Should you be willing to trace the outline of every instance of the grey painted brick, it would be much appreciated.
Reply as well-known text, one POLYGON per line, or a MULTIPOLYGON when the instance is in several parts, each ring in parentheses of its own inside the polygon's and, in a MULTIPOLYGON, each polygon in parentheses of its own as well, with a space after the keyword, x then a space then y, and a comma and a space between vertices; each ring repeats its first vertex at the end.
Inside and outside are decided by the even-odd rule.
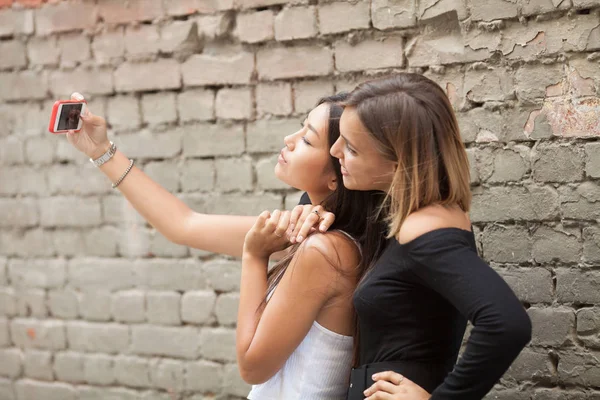
POLYGON ((485 229, 482 242, 483 246, 484 256, 488 261, 505 262, 527 262, 531 260, 531 255, 532 247, 530 235, 526 228, 518 226, 497 226, 491 225, 485 229))
POLYGON ((48 383, 30 380, 28 378, 15 382, 15 390, 17 394, 17 398, 20 400, 35 400, 39 399, 50 400, 77 400, 77 393, 74 387, 70 385, 62 383, 48 383))
POLYGON ((90 38, 83 35, 77 34, 70 34, 66 35, 61 35, 58 40, 58 45, 60 49, 61 59, 61 66, 72 67, 91 58, 90 47, 90 38))
POLYGON ((53 355, 50 351, 41 351, 28 349, 24 353, 24 374, 26 377, 39 380, 50 381, 54 380, 53 367, 52 369, 53 355))
POLYGON ((186 157, 191 156, 207 156, 230 155, 238 155, 242 153, 244 149, 244 131, 242 125, 222 124, 211 125, 205 124, 190 125, 179 128, 183 138, 183 153, 186 157))
POLYGON ((41 138, 34 137, 28 138, 25 142, 25 157, 27 161, 31 164, 38 165, 44 165, 52 163, 54 160, 54 153, 53 149, 56 143, 51 138, 43 137, 41 138), (48 149, 52 149, 50 152, 48 149))
POLYGON ((298 131, 300 125, 297 119, 281 119, 279 120, 261 120, 248 124, 247 131, 247 150, 252 153, 258 153, 279 152, 284 146, 283 140, 285 136, 289 135, 298 131))
POLYGON ((181 300, 181 312, 182 320, 187 323, 194 323, 201 324, 206 323, 210 320, 216 300, 216 294, 212 291, 188 291, 183 294, 181 300))
POLYGON ((234 362, 236 359, 235 330, 224 328, 202 328, 200 333, 201 355, 205 358, 216 361, 227 361, 234 362))
POLYGON ((56 353, 54 354, 53 367, 54 376, 58 380, 70 383, 82 383, 85 381, 84 368, 84 356, 79 353, 69 351, 56 353))
MULTIPOLYGON (((87 386, 78 386, 79 400, 138 400, 142 398, 140 392, 131 389, 113 388, 102 388, 87 386)), ((155 398, 159 400, 159 397, 155 398)))
POLYGON ((7 400, 16 400, 16 397, 13 386, 13 381, 8 379, 2 378, 0 378, 0 398, 7 400))
POLYGON ((58 256, 63 256, 70 257, 81 256, 85 254, 85 247, 81 231, 74 229, 55 229, 57 230, 47 232, 52 235, 53 248, 58 256))
POLYGON ((48 307, 51 315, 61 319, 76 319, 79 315, 79 303, 76 291, 68 289, 62 290, 50 290, 48 293, 48 307))
POLYGON ((43 318, 48 316, 48 312, 46 294, 45 290, 41 289, 27 289, 25 290, 21 289, 16 292, 17 310, 17 315, 24 317, 30 317, 43 318))
POLYGON ((257 184, 259 188, 268 190, 271 189, 286 189, 290 186, 276 177, 274 170, 277 164, 279 155, 275 155, 261 160, 256 163, 257 184))
POLYGON ((109 321, 111 318, 111 296, 110 292, 100 290, 98 291, 88 291, 80 293, 79 298, 79 312, 83 319, 90 321, 109 321))
POLYGON ((189 248, 185 246, 179 245, 172 242, 167 239, 161 234, 158 232, 154 232, 151 240, 150 251, 154 256, 160 257, 181 258, 186 258, 189 254, 189 248))
POLYGON ((584 240, 583 249, 583 257, 585 261, 590 262, 595 262, 600 261, 600 228, 593 226, 583 227, 583 234, 582 236, 584 240))
POLYGON ((218 392, 221 388, 224 373, 222 364, 204 360, 186 363, 185 374, 185 388, 190 391, 209 392, 218 392), (198 378, 202 376, 202 380, 198 378))
POLYGON ((150 162, 143 167, 144 172, 153 180, 170 192, 179 192, 179 182, 180 172, 176 163, 171 161, 162 161, 160 162, 150 162))
POLYGON ((533 257, 536 261, 541 263, 556 260, 564 262, 579 262, 581 255, 582 242, 581 244, 579 229, 553 229, 549 227, 542 226, 537 229, 533 235, 533 246, 532 251, 533 257))
POLYGON ((226 383, 223 388, 225 393, 235 396, 245 397, 252 387, 241 378, 237 364, 233 364, 227 364, 224 369, 224 381, 228 383, 226 383))
POLYGON ((0 359, 4 360, 0 365, 0 376, 11 378, 16 378, 20 376, 22 372, 23 366, 23 356, 22 352, 18 349, 14 348, 8 348, 6 349, 0 349, 0 359))
POLYGON ((528 309, 528 314, 531 319, 533 327, 533 337, 532 344, 535 345, 560 347, 567 342, 574 342, 572 335, 575 324, 575 314, 574 310, 565 308, 543 308, 533 307, 528 309))
POLYGON ((195 89, 187 90, 177 95, 177 106, 179 118, 181 122, 200 121, 215 120, 215 92, 211 90, 195 89))
POLYGON ((132 344, 131 351, 136 354, 143 355, 152 355, 191 359, 198 358, 200 347, 200 335, 197 329, 192 327, 164 327, 145 325, 134 325, 132 328, 132 344))
POLYGON ((17 299, 15 290, 10 287, 0 287, 0 315, 5 316, 13 316, 17 314, 17 306, 16 299, 17 299))
POLYGON ((125 33, 125 52, 127 60, 142 60, 147 59, 152 60, 152 57, 158 53, 160 45, 160 37, 158 28, 154 25, 141 25, 139 26, 127 27, 125 33))
POLYGON ((86 381, 91 384, 102 385, 108 385, 113 384, 116 380, 114 369, 114 358, 104 354, 90 354, 88 355, 84 355, 84 366, 83 373, 86 381))
POLYGON ((112 315, 115 321, 132 323, 145 321, 146 311, 145 292, 138 290, 130 290, 116 293, 112 295, 111 306, 112 315))
POLYGON ((69 285, 77 289, 84 290, 101 290, 112 291, 131 288, 136 285, 137 281, 133 266, 127 260, 94 258, 88 258, 84 259, 74 259, 69 262, 68 267, 68 277, 69 285))
POLYGON ((335 46, 335 62, 337 70, 343 72, 395 67, 402 67, 404 62, 403 53, 403 38, 391 36, 384 41, 379 41, 371 40, 363 41, 353 46, 345 41, 337 42, 335 46))
POLYGON ((123 352, 129 347, 130 339, 129 327, 125 325, 115 324, 91 323, 80 321, 69 321, 67 324, 67 334, 70 349, 78 351, 89 352, 100 352, 112 354, 123 352))
POLYGON ((256 43, 270 40, 274 38, 274 15, 272 10, 265 10, 256 12, 238 14, 236 22, 237 35, 243 42, 252 43, 256 43))
POLYGON ((551 303, 553 298, 553 290, 552 275, 550 271, 544 268, 519 268, 500 271, 501 275, 509 285, 521 301, 532 303, 551 303))
POLYGON ((5 194, 12 195, 18 194, 27 195, 31 194, 38 195, 42 195, 48 192, 48 188, 44 172, 36 168, 28 167, 3 167, 0 171, 0 194, 7 195, 5 194))
POLYGON ((586 159, 586 172, 587 176, 594 178, 600 178, 600 143, 589 143, 585 145, 586 159))
POLYGON ((181 67, 184 86, 218 85, 216 84, 242 84, 249 83, 254 69, 254 58, 253 54, 245 52, 240 52, 233 55, 192 55, 181 67))
POLYGON ((503 377, 510 378, 519 381, 534 381, 549 382, 551 378, 555 375, 555 371, 548 354, 543 349, 535 350, 525 348, 520 354, 503 377))
POLYGON ((300 77, 321 76, 327 75, 333 72, 333 55, 331 50, 327 47, 307 46, 297 46, 295 47, 285 47, 260 49, 256 54, 258 75, 261 80, 270 80, 300 77))
POLYGON ((48 78, 47 73, 39 73, 28 71, 13 73, 10 72, 0 73, 0 99, 4 101, 9 100, 27 100, 36 99, 40 100, 45 98, 46 96, 48 85, 48 78))
POLYGON ((512 75, 506 70, 498 68, 495 69, 491 68, 486 70, 469 70, 465 75, 464 91, 469 99, 476 102, 497 101, 502 101, 508 98, 512 94, 513 86, 513 82, 512 75))
POLYGON ((269 193, 266 193, 261 195, 239 194, 221 195, 210 197, 206 199, 206 212, 214 214, 249 215, 259 215, 262 211, 267 210, 281 209, 282 205, 282 200, 281 196, 269 193))
POLYGON ((0 62, 0 69, 5 69, 20 68, 25 67, 27 63, 26 54, 26 47, 21 41, 15 40, 9 41, 2 41, 0 44, 0 53, 4 54, 0 62))
POLYGON ((217 92, 215 103, 217 117, 223 119, 230 119, 239 120, 252 118, 253 112, 253 105, 252 92, 250 88, 224 88, 217 92))
POLYGON ((292 95, 291 84, 283 82, 271 84, 265 83, 257 85, 256 90, 256 102, 257 112, 259 116, 270 115, 288 115, 292 113, 292 95))
MULTIPOLYGON (((84 254, 89 257, 99 256, 100 257, 117 257, 118 239, 118 229, 111 226, 103 226, 99 228, 87 230, 83 235, 84 247, 85 251, 84 254)), ((103 214, 106 209, 103 202, 103 214)))
POLYGON ((558 372, 560 381, 570 385, 575 384, 587 387, 596 387, 600 386, 600 368, 596 361, 599 355, 598 352, 566 352, 560 355, 560 361, 558 367, 558 372))
POLYGON ((202 267, 209 285, 214 290, 227 292, 232 291, 238 291, 241 273, 241 263, 238 261, 216 260, 214 261, 206 262, 202 267))
MULTIPOLYGON (((67 98, 75 91, 83 92, 87 95, 108 95, 114 92, 113 76, 110 70, 103 68, 87 69, 89 68, 80 67, 76 69, 67 71, 53 71, 49 76, 50 91, 58 98, 67 98)), ((93 113, 98 113, 97 106, 95 106, 91 109, 93 113)))
MULTIPOLYGON (((150 373, 150 381, 154 387, 177 393, 184 390, 185 365, 182 361, 168 360, 161 360, 157 363, 153 363, 150 373)), ((198 379, 206 379, 206 376, 199 376, 198 379)))
POLYGON ((37 259, 25 260, 11 259, 8 264, 8 271, 11 282, 15 287, 36 288, 59 288, 64 285, 66 278, 66 264, 65 260, 57 259, 37 259))
POLYGON ((213 160, 201 160, 187 159, 184 163, 181 172, 181 187, 183 191, 209 191, 213 190, 215 181, 215 165, 213 160))
POLYGON ((344 32, 355 29, 368 29, 370 22, 370 3, 367 1, 359 1, 355 3, 345 2, 337 2, 320 5, 318 9, 319 29, 322 34, 327 34, 344 32))
POLYGON ((577 324, 576 329, 578 340, 582 342, 586 346, 590 348, 596 349, 600 348, 600 309, 596 307, 588 307, 577 310, 577 324))
POLYGON ((317 24, 316 9, 315 7, 310 6, 308 7, 293 7, 285 8, 279 12, 275 18, 274 26, 275 32, 275 39, 278 41, 284 41, 298 39, 305 39, 316 36, 318 32, 317 24))
POLYGON ((108 99, 107 106, 107 112, 106 119, 108 124, 117 131, 124 130, 131 130, 139 128, 142 122, 139 101, 136 97, 128 95, 119 95, 108 99))
POLYGON ((142 117, 144 122, 151 125, 166 124, 177 122, 176 93, 167 92, 167 93, 148 94, 143 96, 141 102, 142 117))
POLYGON ((574 188, 571 186, 562 186, 563 194, 570 191, 572 195, 572 198, 566 199, 561 199, 561 208, 563 218, 590 220, 588 219, 596 219, 600 217, 600 208, 598 208, 596 203, 600 197, 600 185, 592 181, 586 181, 574 188))
POLYGON ((220 325, 235 325, 237 321, 237 317, 239 302, 239 293, 225 293, 220 295, 217 299, 215 307, 215 314, 220 325))
POLYGON ((159 90, 176 89, 181 87, 181 79, 180 64, 175 61, 177 60, 164 59, 149 63, 125 63, 120 65, 114 72, 115 89, 120 92, 134 92, 159 90))
POLYGON ((215 163, 216 167, 216 188, 220 191, 224 192, 231 191, 248 191, 252 189, 253 183, 252 163, 250 159, 244 158, 233 158, 229 159, 217 159, 215 163))
POLYGON ((120 355, 115 358, 114 363, 114 371, 117 383, 133 387, 151 387, 150 376, 151 366, 148 359, 137 357, 124 356, 120 355))
POLYGON ((34 10, 20 9, 13 9, 9 8, 5 8, 0 11, 0 36, 11 36, 15 34, 31 34, 34 30, 34 10))
POLYGON ((600 302, 600 277, 595 271, 585 272, 575 270, 563 269, 556 270, 556 296, 558 301, 568 303, 572 302, 578 304, 595 304, 600 302))
POLYGON ((176 292, 165 292, 150 292, 146 293, 146 311, 147 321, 152 324, 165 325, 181 325, 181 320, 180 309, 181 295, 176 292))
POLYGON ((8 260, 6 257, 0 256, 0 286, 5 286, 7 285, 7 281, 8 271, 7 272, 8 266, 8 260))
POLYGON ((53 197, 43 200, 44 207, 40 207, 40 221, 42 226, 47 227, 88 227, 100 224, 101 220, 101 207, 100 202, 96 199, 86 199, 74 197, 53 197))
POLYGON ((0 252, 5 255, 12 256, 30 257, 34 256, 47 258, 56 254, 53 246, 52 237, 48 232, 41 229, 31 229, 24 231, 0 231, 0 252))
POLYGON ((572 146, 541 145, 537 147, 537 156, 533 164, 533 178, 538 181, 545 182, 569 182, 582 180, 584 175, 584 157, 580 148, 572 146))
POLYGON ((312 80, 310 81, 303 81, 295 83, 293 92, 294 96, 294 108, 296 112, 307 113, 315 107, 319 98, 333 94, 334 90, 333 84, 329 81, 325 80, 312 80))
POLYGON ((382 30, 392 28, 404 28, 414 26, 416 22, 414 2, 409 0, 373 0, 371 3, 371 17, 374 28, 382 30))
POLYGON ((125 49, 124 32, 124 27, 118 27, 118 28, 106 31, 94 36, 91 44, 91 48, 96 62, 101 65, 109 64, 114 61, 115 61, 124 56, 125 49))
POLYGON ((135 262, 136 275, 140 277, 140 285, 145 288, 156 290, 166 290, 181 291, 202 289, 206 287, 206 280, 204 272, 199 267, 196 260, 181 260, 154 259, 150 260, 142 260, 135 262))
POLYGON ((34 348, 60 350, 66 348, 67 344, 65 326, 63 321, 55 320, 39 320, 15 318, 10 322, 11 337, 14 344, 21 348, 34 348))
POLYGON ((0 348, 6 347, 10 345, 11 343, 10 333, 9 328, 9 322, 7 318, 5 317, 0 317, 0 348))
POLYGON ((20 199, 0 199, 0 227, 5 228, 19 227, 24 228, 36 226, 39 222, 38 202, 32 198, 22 198, 20 199))
POLYGON ((8 165, 21 164, 25 162, 24 149, 24 141, 16 136, 9 136, 5 138, 0 138, 0 165, 8 165))

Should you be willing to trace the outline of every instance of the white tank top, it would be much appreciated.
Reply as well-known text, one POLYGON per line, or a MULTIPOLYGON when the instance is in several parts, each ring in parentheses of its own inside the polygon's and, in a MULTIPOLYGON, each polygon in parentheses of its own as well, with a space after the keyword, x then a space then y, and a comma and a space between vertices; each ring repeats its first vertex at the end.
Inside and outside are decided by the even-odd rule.
POLYGON ((330 331, 314 321, 308 333, 278 372, 265 383, 253 386, 248 398, 254 400, 342 400, 346 398, 348 388, 353 352, 353 338, 330 331))
MULTIPOLYGON (((353 354, 353 337, 339 334, 327 329, 314 320, 310 330, 279 371, 265 383, 253 386, 248 398, 252 400, 345 400, 347 393, 353 354)), ((354 241, 350 235, 340 230, 344 234, 354 241)), ((268 293, 269 300, 273 293, 268 293)))

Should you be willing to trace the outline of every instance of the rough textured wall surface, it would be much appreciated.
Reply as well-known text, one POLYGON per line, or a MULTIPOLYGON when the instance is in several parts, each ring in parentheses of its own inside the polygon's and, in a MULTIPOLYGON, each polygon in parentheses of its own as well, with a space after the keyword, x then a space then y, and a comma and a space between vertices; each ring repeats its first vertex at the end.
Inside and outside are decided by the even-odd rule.
POLYGON ((375 0, 368 1, 277 0, 143 0, 49 1, 1 0, 0 7, 0 400, 182 399, 238 398, 248 393, 235 365, 234 335, 240 262, 174 245, 151 229, 82 155, 73 151, 64 138, 46 132, 51 103, 77 90, 86 95, 94 112, 107 117, 113 140, 151 176, 199 212, 252 214, 297 203, 298 195, 274 179, 272 169, 284 135, 293 132, 319 96, 353 88, 361 80, 395 71, 417 71, 440 83, 456 109, 472 165, 472 181, 475 193, 472 215, 482 255, 506 278, 528 309, 534 325, 534 339, 488 398, 493 399, 600 399, 600 141, 600 0, 375 0))

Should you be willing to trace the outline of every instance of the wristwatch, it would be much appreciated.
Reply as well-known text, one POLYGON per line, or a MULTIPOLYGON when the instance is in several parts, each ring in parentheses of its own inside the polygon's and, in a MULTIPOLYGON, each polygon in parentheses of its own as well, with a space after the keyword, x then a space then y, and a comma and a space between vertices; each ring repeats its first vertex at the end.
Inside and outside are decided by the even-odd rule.
POLYGON ((108 150, 101 156, 95 160, 90 158, 90 162, 91 162, 97 167, 99 167, 108 161, 113 157, 116 152, 117 148, 115 144, 111 141, 110 142, 110 146, 108 150))

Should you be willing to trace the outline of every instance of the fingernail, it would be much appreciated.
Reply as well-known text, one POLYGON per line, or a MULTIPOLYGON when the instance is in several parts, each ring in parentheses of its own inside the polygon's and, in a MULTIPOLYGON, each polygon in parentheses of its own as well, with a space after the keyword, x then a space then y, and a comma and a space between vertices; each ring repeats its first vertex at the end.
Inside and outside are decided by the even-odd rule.
POLYGON ((296 244, 296 237, 290 237, 290 243, 294 244, 295 242, 296 244))
POLYGON ((298 236, 297 239, 298 242, 302 242, 303 238, 302 236, 298 236))
POLYGON ((373 380, 377 379, 378 375, 379 374, 373 374, 372 377, 373 380))
POLYGON ((368 392, 369 394, 368 390, 366 390, 362 393, 366 396, 368 396, 368 392))
POLYGON ((291 232, 292 231, 293 231, 295 227, 294 223, 293 225, 292 223, 289 228, 291 232))
POLYGON ((324 232, 326 230, 326 226, 322 224, 319 229, 320 229, 320 231, 324 232))

